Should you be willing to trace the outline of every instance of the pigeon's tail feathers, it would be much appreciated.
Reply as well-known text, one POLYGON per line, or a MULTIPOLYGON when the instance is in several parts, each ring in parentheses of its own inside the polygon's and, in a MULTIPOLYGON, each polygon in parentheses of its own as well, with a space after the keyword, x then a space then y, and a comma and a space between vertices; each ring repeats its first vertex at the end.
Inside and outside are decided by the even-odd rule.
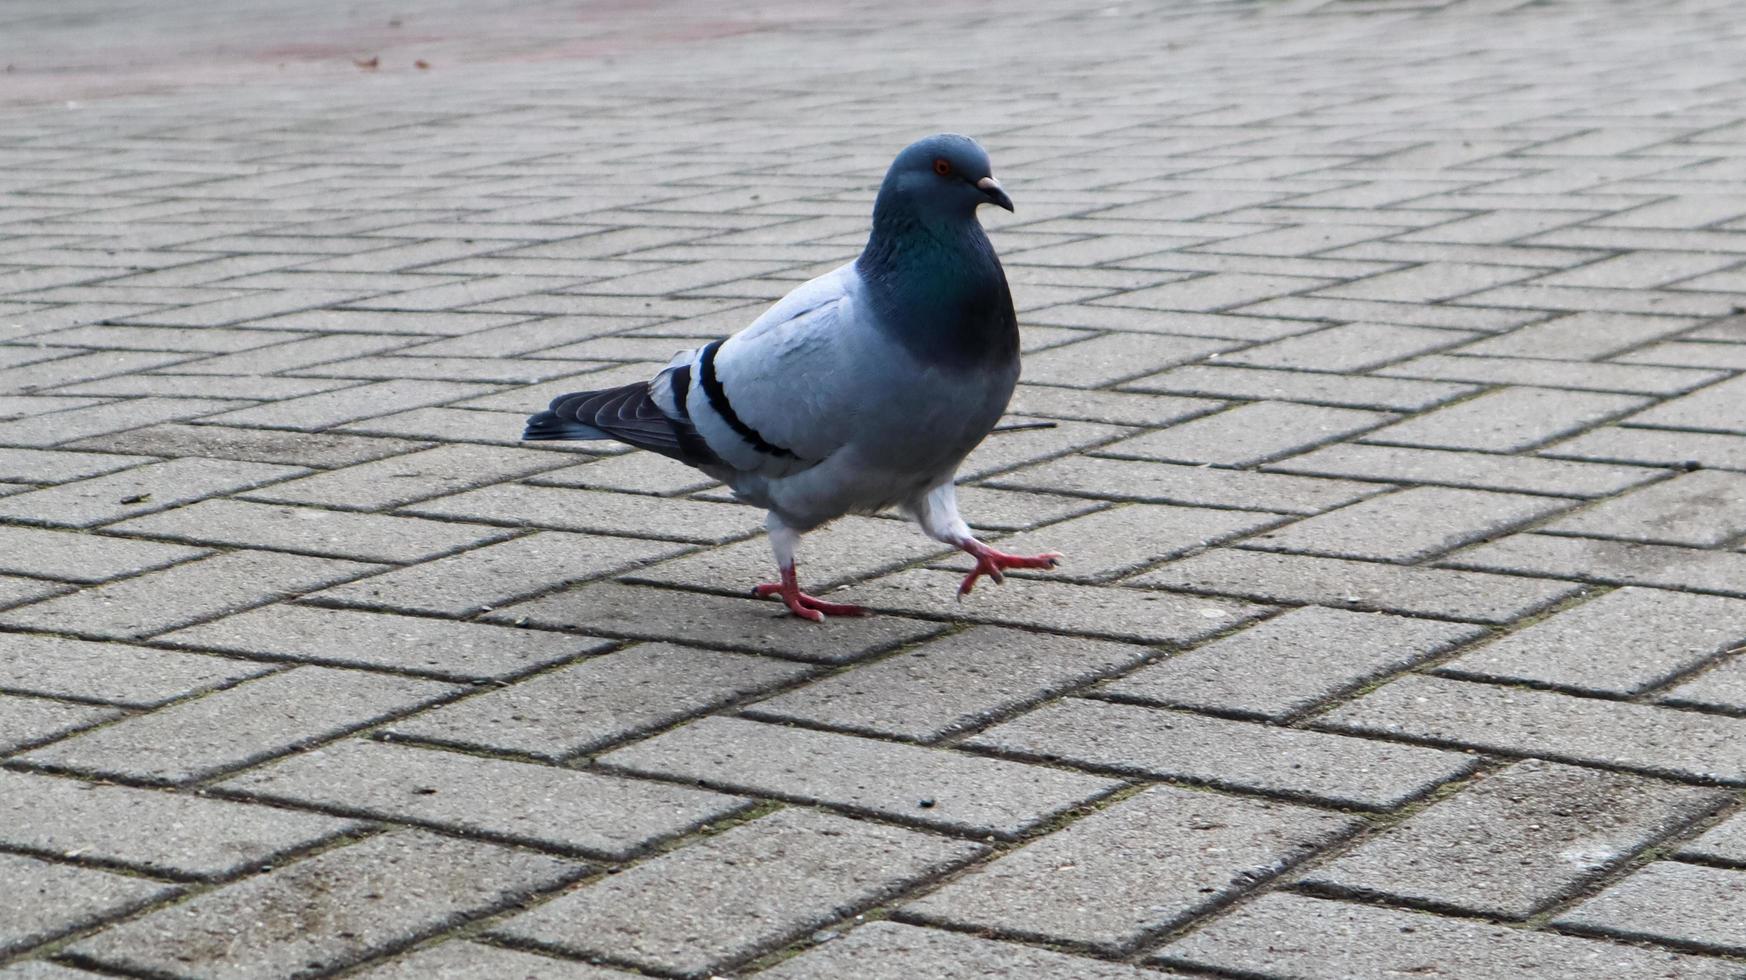
POLYGON ((525 441, 556 440, 599 440, 613 438, 607 432, 596 427, 565 419, 552 411, 544 411, 531 416, 528 420, 521 438, 525 441))
POLYGON ((530 417, 523 435, 523 440, 584 440, 611 439, 658 453, 695 466, 719 465, 720 461, 687 418, 670 416, 652 397, 650 383, 638 382, 614 388, 568 394, 557 397, 547 410, 530 417))

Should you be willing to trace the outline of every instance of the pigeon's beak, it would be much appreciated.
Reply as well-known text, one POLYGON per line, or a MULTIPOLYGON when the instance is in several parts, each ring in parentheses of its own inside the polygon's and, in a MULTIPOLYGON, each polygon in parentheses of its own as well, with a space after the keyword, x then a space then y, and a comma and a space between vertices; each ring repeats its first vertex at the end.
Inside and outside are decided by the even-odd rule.
POLYGON ((998 180, 991 176, 987 176, 977 181, 975 185, 986 194, 991 202, 1004 209, 1013 212, 1014 208, 1013 202, 998 180))

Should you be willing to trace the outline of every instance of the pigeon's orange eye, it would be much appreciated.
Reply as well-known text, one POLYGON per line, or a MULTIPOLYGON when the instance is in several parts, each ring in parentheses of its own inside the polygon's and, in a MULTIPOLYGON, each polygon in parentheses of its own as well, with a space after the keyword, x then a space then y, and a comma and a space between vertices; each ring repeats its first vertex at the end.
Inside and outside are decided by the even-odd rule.
POLYGON ((943 158, 938 158, 933 163, 933 168, 935 173, 942 176, 946 176, 952 174, 952 167, 949 161, 943 158))

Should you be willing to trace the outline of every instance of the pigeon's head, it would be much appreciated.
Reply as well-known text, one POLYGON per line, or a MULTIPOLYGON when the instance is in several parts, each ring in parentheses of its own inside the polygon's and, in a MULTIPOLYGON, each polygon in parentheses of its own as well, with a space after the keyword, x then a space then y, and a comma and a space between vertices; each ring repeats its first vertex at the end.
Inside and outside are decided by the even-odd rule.
POLYGON ((994 204, 1009 211, 1013 211, 1013 203, 1001 185, 992 175, 989 157, 980 145, 968 137, 955 134, 936 134, 913 143, 900 152, 889 169, 880 190, 878 207, 901 206, 923 217, 969 218, 980 204, 994 204))

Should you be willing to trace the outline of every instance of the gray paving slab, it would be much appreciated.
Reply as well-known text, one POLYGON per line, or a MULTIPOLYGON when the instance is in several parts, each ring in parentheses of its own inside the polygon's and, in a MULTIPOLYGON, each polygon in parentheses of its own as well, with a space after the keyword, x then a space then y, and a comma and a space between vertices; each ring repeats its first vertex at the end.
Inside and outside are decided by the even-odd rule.
POLYGON ((279 867, 263 875, 238 882, 83 939, 70 948, 80 956, 112 967, 163 972, 197 970, 237 977, 274 977, 303 972, 327 972, 410 942, 470 916, 510 906, 531 893, 556 887, 583 874, 586 867, 552 857, 401 829, 279 867))
POLYGON ((465 754, 351 738, 294 756, 220 783, 217 791, 375 818, 408 821, 464 834, 564 850, 594 857, 624 860, 662 839, 677 836, 750 807, 754 801, 698 789, 610 777, 551 766, 488 759, 465 754))
POLYGON ((692 781, 729 790, 825 804, 946 830, 1010 839, 1066 811, 1121 788, 1121 782, 1025 764, 971 756, 945 750, 729 718, 711 717, 600 756, 596 762, 611 769, 692 781))
POLYGON ((1503 687, 1410 674, 1320 717, 1319 724, 1346 732, 1375 734, 1505 753, 1609 766, 1684 779, 1734 783, 1746 782, 1746 755, 1736 748, 1746 729, 1745 719, 1648 706, 1610 702, 1552 692, 1503 687))
POLYGON ((269 464, 197 458, 183 458, 149 464, 114 473, 11 496, 0 501, 0 516, 37 524, 79 528, 89 527, 167 508, 214 495, 248 489, 295 477, 307 471, 301 468, 269 464))
POLYGON ((631 538, 539 530, 520 537, 401 568, 320 591, 311 598, 322 603, 461 617, 474 615, 570 584, 644 568, 653 563, 686 551, 687 545, 631 538))
POLYGON ((1317 732, 1088 699, 1065 698, 969 738, 964 745, 1018 758, 1060 763, 1112 774, 1172 779, 1345 807, 1379 810, 1397 807, 1471 771, 1480 761, 1469 755, 1415 746, 1395 745, 1317 732))
MULTIPOLYGON (((1510 456, 1476 452, 1355 444, 1337 444, 1268 464, 1268 471, 1403 483, 1462 487, 1482 490, 1580 497, 1604 497, 1666 475, 1664 471, 1651 468, 1525 456, 1510 456)), ((1572 445, 1590 436, 1583 436, 1543 452, 1554 453, 1562 446, 1572 445)))
POLYGON ((1130 673, 1099 689, 1101 694, 1124 700, 1178 707, 1207 709, 1280 720, 1307 710, 1380 677, 1407 668, 1486 633, 1481 627, 1375 613, 1361 613, 1308 605, 1130 673))
POLYGON ((1556 980, 1576 976, 1605 976, 1631 980, 1694 980, 1740 976, 1738 963, 1541 932, 1508 928, 1473 919, 1460 919, 1276 893, 1239 908, 1206 928, 1164 947, 1159 954, 1162 963, 1271 977, 1289 976, 1306 980, 1384 980, 1410 972, 1438 971, 1475 980, 1556 980))
POLYGON ((208 500, 111 525, 114 533, 203 544, 276 550, 371 562, 402 563, 417 562, 507 537, 511 533, 501 528, 390 515, 362 514, 309 507, 294 507, 237 500, 208 500))
POLYGON ((1574 583, 1416 566, 1403 566, 1303 555, 1272 554, 1235 548, 1220 548, 1171 563, 1125 581, 1128 585, 1239 596, 1263 602, 1302 603, 1487 623, 1507 623, 1581 594, 1584 588, 1574 583))
POLYGON ((273 859, 364 828, 358 821, 213 799, 203 796, 107 784, 93 784, 58 776, 0 771, 0 815, 0 844, 52 857, 74 856, 153 874, 209 879, 224 878, 271 863, 273 859))
POLYGON ((1409 563, 1435 557, 1476 540, 1486 539, 1568 508, 1568 502, 1543 497, 1441 487, 1410 487, 1260 533, 1243 542, 1243 547, 1323 556, 1409 563))
POLYGON ((609 642, 548 632, 477 623, 341 609, 329 609, 281 603, 159 635, 158 643, 239 654, 265 659, 391 670, 459 680, 474 680, 517 675, 546 665, 606 650, 609 642))
POLYGON ((125 913, 176 894, 178 888, 164 883, 71 864, 54 863, 22 855, 0 854, 0 870, 9 886, 0 892, 0 953, 15 953, 114 915, 125 913))
POLYGON ((0 752, 11 752, 27 746, 51 740, 73 731, 95 725, 122 716, 122 712, 114 708, 0 693, 0 752))
POLYGON ((789 809, 746 823, 569 894, 496 926, 496 934, 575 955, 600 957, 687 977, 706 977, 801 936, 857 908, 862 908, 977 857, 982 846, 805 810, 789 809))
POLYGON ((595 750, 807 676, 811 668, 779 660, 649 642, 542 673, 514 685, 485 692, 389 725, 386 730, 394 736, 557 759, 595 750))
POLYGON ((1229 797, 1163 785, 1111 805, 1042 840, 1007 854, 903 908, 900 914, 965 930, 1084 945, 1109 953, 1124 952, 1208 907, 1229 899, 1239 888, 1273 876, 1360 827, 1354 819, 1286 804, 1229 797), (1176 841, 1170 848, 1154 850, 1149 842, 1176 841))
POLYGON ((990 720, 1132 666, 1153 655, 1147 647, 1033 633, 997 627, 979 626, 908 648, 897 654, 848 672, 836 674, 750 705, 743 712, 756 718, 799 721, 826 728, 927 742, 986 723, 990 720))
POLYGON ((269 665, 128 644, 78 640, 49 634, 0 632, 0 689, 35 695, 149 708, 185 695, 261 674, 274 668, 269 665))
POLYGON ((171 544, 80 534, 65 531, 15 526, 0 526, 0 572, 19 574, 83 583, 95 583, 164 567, 210 554, 210 550, 171 544))
POLYGON ((1700 950, 1737 955, 1746 950, 1746 930, 1742 930, 1742 910, 1746 903, 1746 872, 1660 860, 1647 865, 1552 921, 1559 926, 1603 936, 1673 943, 1700 950))
POLYGON ((1661 685, 1746 642, 1746 601, 1721 597, 1627 586, 1558 613, 1489 644, 1485 644, 1441 666, 1438 672, 1458 676, 1534 683, 1600 694, 1629 695, 1661 685))
POLYGON ((0 617, 0 625, 112 639, 139 639, 203 620, 255 607, 379 570, 381 565, 263 551, 235 550, 14 609, 0 617))
POLYGON ((1552 521, 1545 528, 1548 532, 1697 547, 1719 546, 1746 534, 1746 475, 1716 470, 1685 473, 1552 521))
POLYGON ((1529 759, 1486 776, 1309 872, 1301 882, 1319 890, 1424 907, 1450 909, 1500 919, 1524 919, 1571 895, 1666 836, 1675 833, 1728 800, 1726 792, 1529 759))
POLYGON ((67 739, 20 757, 27 761, 67 770, 160 783, 184 783, 241 765, 266 759, 364 726, 457 692, 457 687, 434 682, 309 666, 281 672, 67 739))

